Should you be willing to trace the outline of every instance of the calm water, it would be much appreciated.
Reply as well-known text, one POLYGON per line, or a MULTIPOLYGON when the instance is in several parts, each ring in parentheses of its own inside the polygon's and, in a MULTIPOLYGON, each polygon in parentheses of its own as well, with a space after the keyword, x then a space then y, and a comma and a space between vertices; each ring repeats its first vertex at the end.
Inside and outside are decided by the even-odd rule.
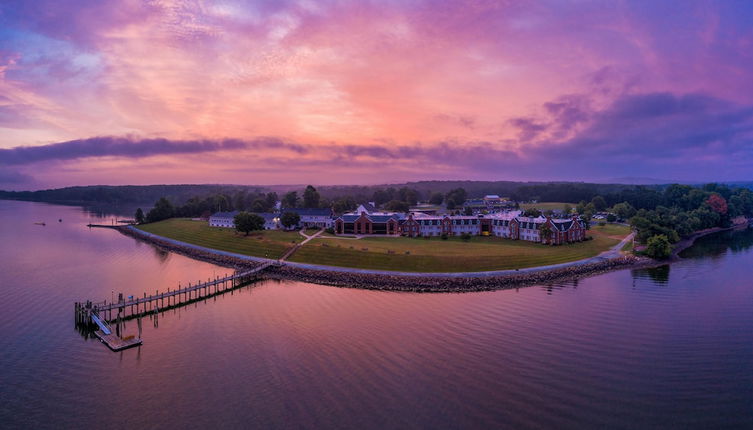
POLYGON ((113 293, 140 294, 229 272, 222 268, 158 250, 112 231, 84 227, 90 221, 105 222, 79 208, 0 200, 0 416, 3 428, 125 427, 198 428, 214 427, 299 428, 452 428, 491 427, 540 428, 753 427, 753 232, 708 238, 687 253, 686 261, 660 269, 616 272, 565 285, 538 286, 517 290, 461 294, 417 294, 374 292, 289 282, 267 282, 161 316, 158 327, 144 323, 143 347, 114 354, 97 341, 82 338, 73 326, 73 302, 81 299, 109 300, 113 293))

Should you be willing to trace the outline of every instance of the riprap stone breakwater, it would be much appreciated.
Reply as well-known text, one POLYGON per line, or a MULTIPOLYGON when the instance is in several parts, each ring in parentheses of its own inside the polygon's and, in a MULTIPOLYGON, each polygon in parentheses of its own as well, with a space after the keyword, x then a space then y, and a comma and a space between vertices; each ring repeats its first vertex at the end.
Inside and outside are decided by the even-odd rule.
MULTIPOLYGON (((292 280, 334 286, 395 291, 426 292, 455 292, 486 291, 515 288, 531 285, 556 283, 599 274, 618 269, 653 266, 657 264, 656 260, 630 255, 624 255, 615 258, 607 259, 594 258, 562 265, 552 268, 531 268, 500 271, 505 273, 485 272, 455 273, 447 274, 386 272, 351 269, 331 266, 317 266, 285 262, 280 266, 270 268, 263 273, 264 279, 292 280)), ((269 261, 269 259, 241 255, 202 247, 177 241, 148 233, 131 226, 112 227, 124 234, 153 244, 162 249, 223 266, 239 269, 247 269, 269 261)))

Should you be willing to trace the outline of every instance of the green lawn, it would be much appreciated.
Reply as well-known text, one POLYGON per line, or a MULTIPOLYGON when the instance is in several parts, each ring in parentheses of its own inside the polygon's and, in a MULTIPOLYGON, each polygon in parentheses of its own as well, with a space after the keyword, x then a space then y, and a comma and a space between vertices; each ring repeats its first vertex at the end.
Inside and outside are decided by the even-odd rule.
POLYGON ((563 210, 566 205, 569 205, 572 209, 577 205, 572 203, 556 202, 543 202, 541 203, 526 203, 520 204, 520 208, 524 210, 527 209, 534 208, 538 209, 542 211, 551 210, 559 210, 559 211, 563 210))
POLYGON ((298 232, 287 232, 275 230, 268 230, 253 233, 247 236, 232 229, 227 228, 209 227, 207 221, 194 221, 187 219, 179 219, 175 218, 154 223, 141 225, 137 227, 147 232, 177 240, 197 245, 251 256, 277 258, 283 255, 285 251, 296 243, 302 242, 303 238, 298 232))
POLYGON ((591 234, 598 234, 606 236, 611 236, 623 238, 629 234, 630 234, 630 227, 624 225, 618 224, 608 223, 603 226, 600 226, 592 221, 590 230, 591 234))
POLYGON ((357 240, 344 240, 321 238, 314 239, 302 247, 291 257, 290 261, 338 266, 385 270, 431 272, 480 271, 522 268, 561 263, 595 256, 618 243, 620 239, 611 237, 603 232, 593 232, 594 240, 578 243, 559 246, 550 246, 523 241, 517 241, 492 237, 473 237, 468 243, 454 237, 445 240, 435 237, 429 239, 396 237, 374 238, 370 237, 357 240))
MULTIPOLYGON (((338 266, 387 270, 436 272, 477 271, 511 269, 553 264, 577 260, 594 256, 614 245, 630 231, 628 227, 609 224, 602 227, 595 226, 589 233, 595 240, 559 246, 552 246, 492 237, 474 237, 467 243, 454 236, 444 241, 439 238, 372 237, 355 240, 328 238, 313 239, 293 254, 290 261, 338 266)), ((265 231, 246 236, 231 229, 210 227, 205 221, 193 221, 186 219, 172 219, 139 226, 144 231, 185 242, 216 249, 254 256, 278 258, 295 243, 300 243, 303 238, 297 232, 265 231)))

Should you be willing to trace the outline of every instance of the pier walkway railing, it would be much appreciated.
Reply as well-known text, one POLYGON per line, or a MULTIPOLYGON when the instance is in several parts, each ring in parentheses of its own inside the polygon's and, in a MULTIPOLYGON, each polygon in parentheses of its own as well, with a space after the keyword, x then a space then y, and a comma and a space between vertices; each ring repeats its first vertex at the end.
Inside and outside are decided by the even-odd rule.
POLYGON ((149 295, 144 293, 143 297, 133 297, 125 298, 122 293, 118 294, 118 301, 113 303, 88 301, 75 303, 75 318, 76 324, 90 325, 94 323, 92 316, 96 314, 101 321, 112 322, 117 320, 130 319, 148 315, 152 313, 179 306, 229 291, 246 284, 258 278, 262 271, 272 266, 281 265, 276 261, 269 261, 261 264, 253 269, 220 278, 210 279, 205 282, 199 282, 193 285, 189 283, 185 288, 179 285, 177 289, 149 295))

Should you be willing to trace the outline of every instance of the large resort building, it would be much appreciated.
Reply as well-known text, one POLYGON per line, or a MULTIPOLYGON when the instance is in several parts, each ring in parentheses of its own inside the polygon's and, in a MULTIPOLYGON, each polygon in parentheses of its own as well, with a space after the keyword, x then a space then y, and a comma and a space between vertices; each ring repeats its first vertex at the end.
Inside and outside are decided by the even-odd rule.
MULTIPOLYGON (((372 204, 359 205, 357 211, 333 217, 330 209, 294 209, 284 210, 298 213, 301 219, 297 228, 333 228, 336 235, 373 235, 419 237, 472 235, 473 236, 491 236, 550 244, 560 244, 585 240, 586 234, 586 225, 578 216, 557 219, 549 217, 523 217, 520 210, 507 210, 489 214, 468 215, 429 215, 418 212, 406 214, 377 211, 372 204)), ((234 228, 234 217, 238 211, 216 213, 209 218, 209 226, 234 228)), ((265 218, 265 229, 282 229, 278 214, 258 214, 265 218)))
POLYGON ((427 215, 418 213, 404 214, 378 212, 370 213, 364 210, 360 214, 352 213, 345 214, 335 219, 335 233, 353 235, 386 235, 416 237, 475 235, 492 236, 552 244, 559 244, 585 240, 586 224, 576 216, 570 219, 557 219, 541 217, 536 218, 522 217, 519 211, 510 211, 485 215, 468 216, 452 215, 427 215))

